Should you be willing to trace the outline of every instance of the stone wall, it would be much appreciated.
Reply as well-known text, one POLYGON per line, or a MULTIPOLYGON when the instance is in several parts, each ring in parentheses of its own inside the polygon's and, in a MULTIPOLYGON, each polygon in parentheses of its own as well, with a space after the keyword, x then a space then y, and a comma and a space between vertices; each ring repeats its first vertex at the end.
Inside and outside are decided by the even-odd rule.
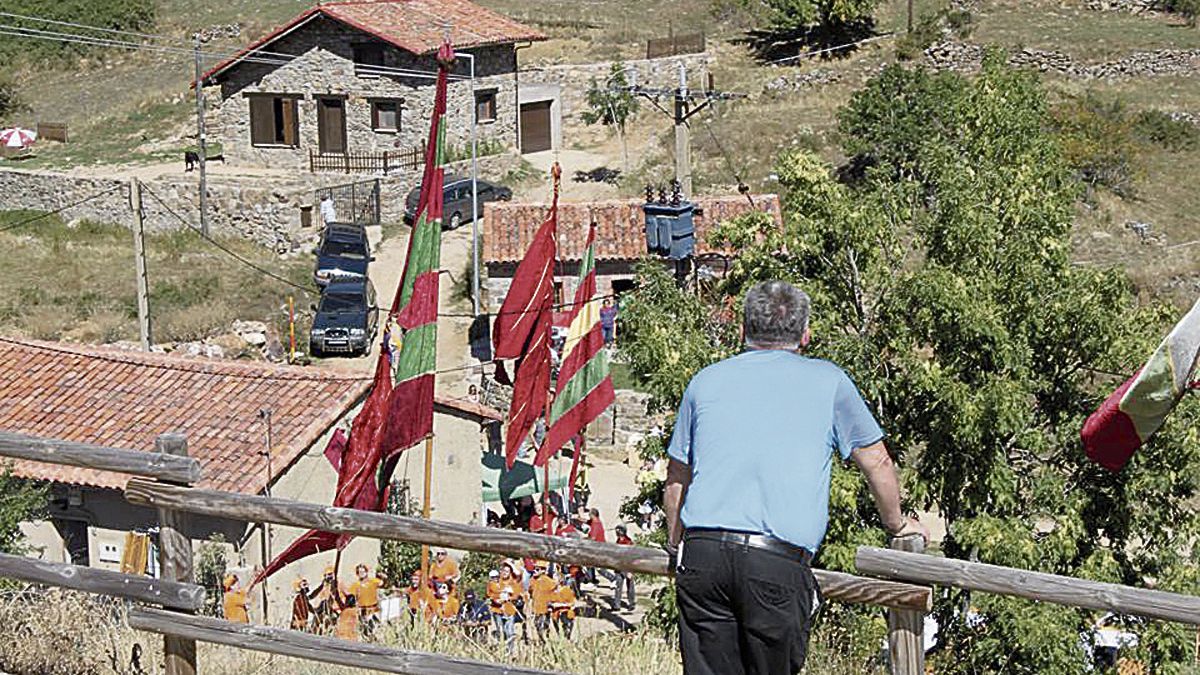
MULTIPOLYGON (((322 16, 270 45, 270 51, 299 57, 283 65, 242 62, 223 75, 219 95, 213 90, 212 136, 221 141, 224 154, 229 160, 248 165, 307 168, 310 150, 318 150, 317 109, 319 97, 344 97, 347 147, 350 152, 380 152, 418 148, 427 135, 435 88, 431 78, 390 75, 357 75, 352 55, 355 46, 371 43, 383 46, 384 67, 433 72, 438 68, 432 55, 417 56, 372 38, 366 34, 322 16), (298 147, 255 147, 251 145, 249 94, 270 93, 297 97, 298 147), (371 100, 388 99, 401 101, 401 128, 395 132, 374 131, 371 124, 371 100)), ((515 146, 517 117, 515 72, 516 54, 512 44, 463 50, 476 56, 476 89, 496 91, 496 120, 479 124, 480 139, 494 139, 509 147, 515 146)), ((447 142, 462 147, 468 142, 474 105, 468 81, 452 80, 448 89, 447 142)), ((455 66, 456 75, 469 75, 469 62, 463 59, 455 66)))
MULTIPOLYGON (((522 69, 520 73, 520 86, 537 85, 557 85, 561 87, 561 108, 564 125, 571 127, 582 126, 579 114, 587 110, 586 97, 594 80, 597 86, 605 86, 605 81, 611 74, 612 61, 599 63, 558 65, 522 69)), ((681 62, 688 68, 692 87, 702 87, 703 77, 713 59, 707 52, 655 59, 630 60, 622 62, 627 72, 635 71, 637 85, 659 88, 673 88, 678 86, 678 66, 681 62)))
MULTIPOLYGON (((1134 53, 1120 59, 1096 63, 1081 63, 1061 52, 1024 48, 1009 54, 1009 63, 1013 66, 1060 74, 1069 77, 1088 79, 1112 79, 1172 75, 1190 75, 1200 71, 1200 49, 1161 49, 1134 53)), ((937 69, 972 72, 980 67, 984 51, 982 46, 957 42, 946 42, 931 46, 925 52, 925 60, 937 69)))
MULTIPOLYGON (((317 217, 314 193, 319 188, 353 182, 374 180, 373 176, 301 173, 291 179, 208 176, 209 226, 215 234, 237 236, 262 244, 282 253, 302 248, 316 236, 317 217), (301 212, 313 207, 312 227, 302 228, 301 212)), ((133 227, 127 180, 85 177, 66 174, 6 169, 0 169, 0 211, 21 209, 53 211, 109 189, 119 188, 96 199, 67 209, 61 213, 64 220, 91 220, 133 227)), ((199 224, 198 178, 192 174, 186 177, 166 178, 143 181, 149 191, 157 195, 177 214, 193 224, 199 224)), ((384 222, 402 222, 406 194, 418 184, 420 171, 412 170, 381 178, 381 215, 384 222)), ((186 226, 148 194, 143 195, 144 226, 150 231, 176 230, 186 226)), ((521 161, 514 153, 479 158, 480 177, 501 178, 521 161)), ((447 175, 469 175, 471 163, 467 160, 447 165, 447 175)))

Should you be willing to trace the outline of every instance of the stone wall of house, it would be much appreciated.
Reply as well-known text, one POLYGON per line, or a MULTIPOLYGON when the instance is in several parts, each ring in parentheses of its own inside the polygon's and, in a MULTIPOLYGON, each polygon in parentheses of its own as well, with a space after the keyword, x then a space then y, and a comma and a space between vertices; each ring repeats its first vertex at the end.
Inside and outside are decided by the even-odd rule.
MULTIPOLYGON (((211 87, 213 137, 221 141, 224 154, 229 160, 248 165, 308 168, 310 151, 319 150, 317 106, 320 97, 344 98, 348 152, 375 152, 405 150, 420 146, 427 135, 435 88, 432 78, 356 74, 353 53, 355 46, 370 43, 383 45, 384 67, 433 72, 438 66, 431 55, 418 56, 371 38, 366 34, 322 16, 270 45, 270 51, 299 57, 283 65, 243 62, 230 70, 218 91, 211 87), (270 93, 297 97, 298 147, 254 147, 251 143, 249 94, 270 93), (376 98, 400 101, 401 119, 398 132, 372 130, 371 101, 376 98)), ((496 92, 496 120, 479 124, 479 138, 501 142, 507 147, 516 146, 517 113, 515 72, 516 56, 512 44, 464 50, 476 56, 476 90, 496 92)), ((468 80, 451 80, 447 106, 447 142, 460 151, 468 142, 474 102, 468 80)), ((470 63, 464 59, 455 65, 455 75, 467 76, 470 63)))
MULTIPOLYGON (((579 115, 587 110, 586 96, 593 82, 602 87, 611 74, 612 61, 586 64, 573 64, 523 68, 520 73, 520 85, 559 85, 561 89, 562 119, 566 127, 577 128, 584 125, 579 115)), ((676 88, 679 81, 679 64, 683 63, 688 70, 691 87, 702 88, 709 65, 715 60, 708 52, 655 59, 622 61, 627 73, 634 72, 637 76, 627 78, 642 86, 658 88, 676 88)))

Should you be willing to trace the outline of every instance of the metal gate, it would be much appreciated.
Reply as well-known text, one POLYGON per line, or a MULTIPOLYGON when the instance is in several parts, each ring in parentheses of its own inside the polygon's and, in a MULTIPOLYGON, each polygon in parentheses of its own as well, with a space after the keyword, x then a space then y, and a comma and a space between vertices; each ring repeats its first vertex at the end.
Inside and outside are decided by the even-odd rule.
POLYGON ((366 226, 368 225, 381 225, 381 208, 380 204, 381 184, 380 178, 317 189, 315 193, 317 204, 327 197, 332 197, 338 222, 348 222, 366 226))

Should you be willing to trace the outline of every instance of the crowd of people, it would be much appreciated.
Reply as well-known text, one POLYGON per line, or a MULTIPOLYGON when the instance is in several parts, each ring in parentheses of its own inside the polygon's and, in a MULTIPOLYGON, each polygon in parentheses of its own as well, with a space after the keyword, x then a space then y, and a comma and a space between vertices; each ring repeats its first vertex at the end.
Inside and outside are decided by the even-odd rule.
MULTIPOLYGON (((597 575, 608 579, 613 585, 612 609, 633 609, 636 599, 633 575, 624 573, 532 559, 502 561, 490 571, 482 593, 461 586, 462 575, 458 561, 445 549, 436 549, 430 561, 426 578, 419 569, 412 572, 406 585, 397 589, 381 571, 372 572, 366 564, 357 564, 351 583, 339 582, 333 565, 326 567, 320 583, 314 587, 304 577, 294 580, 290 625, 291 629, 353 640, 369 638, 381 623, 399 620, 418 621, 440 628, 460 630, 473 639, 502 641, 510 653, 518 640, 544 640, 551 632, 570 639, 578 612, 596 589, 597 575)), ((521 525, 528 531, 607 541, 599 510, 581 507, 572 518, 534 501, 521 525)), ((251 586, 245 588, 235 573, 224 578, 224 615, 227 620, 248 624, 251 586)), ((613 529, 615 544, 633 545, 623 524, 613 529)))

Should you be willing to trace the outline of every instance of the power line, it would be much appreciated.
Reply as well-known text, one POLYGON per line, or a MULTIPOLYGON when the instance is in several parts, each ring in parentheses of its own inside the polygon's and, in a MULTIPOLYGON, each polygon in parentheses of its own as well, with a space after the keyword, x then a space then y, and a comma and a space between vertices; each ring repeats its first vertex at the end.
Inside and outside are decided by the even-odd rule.
POLYGON ((105 195, 125 188, 125 185, 118 185, 56 209, 0 228, 0 232, 5 232, 58 214, 69 209, 76 207, 105 195))
POLYGON ((313 289, 299 285, 260 266, 237 253, 206 234, 199 228, 184 218, 166 204, 154 191, 143 185, 143 189, 170 214, 209 243, 246 266, 255 270, 261 274, 293 288, 297 289, 306 294, 313 292, 313 289))
POLYGON ((895 36, 890 32, 885 34, 874 36, 856 41, 842 44, 831 47, 815 50, 800 54, 771 61, 768 63, 775 64, 783 63, 806 58, 821 54, 840 50, 871 42, 895 36))

